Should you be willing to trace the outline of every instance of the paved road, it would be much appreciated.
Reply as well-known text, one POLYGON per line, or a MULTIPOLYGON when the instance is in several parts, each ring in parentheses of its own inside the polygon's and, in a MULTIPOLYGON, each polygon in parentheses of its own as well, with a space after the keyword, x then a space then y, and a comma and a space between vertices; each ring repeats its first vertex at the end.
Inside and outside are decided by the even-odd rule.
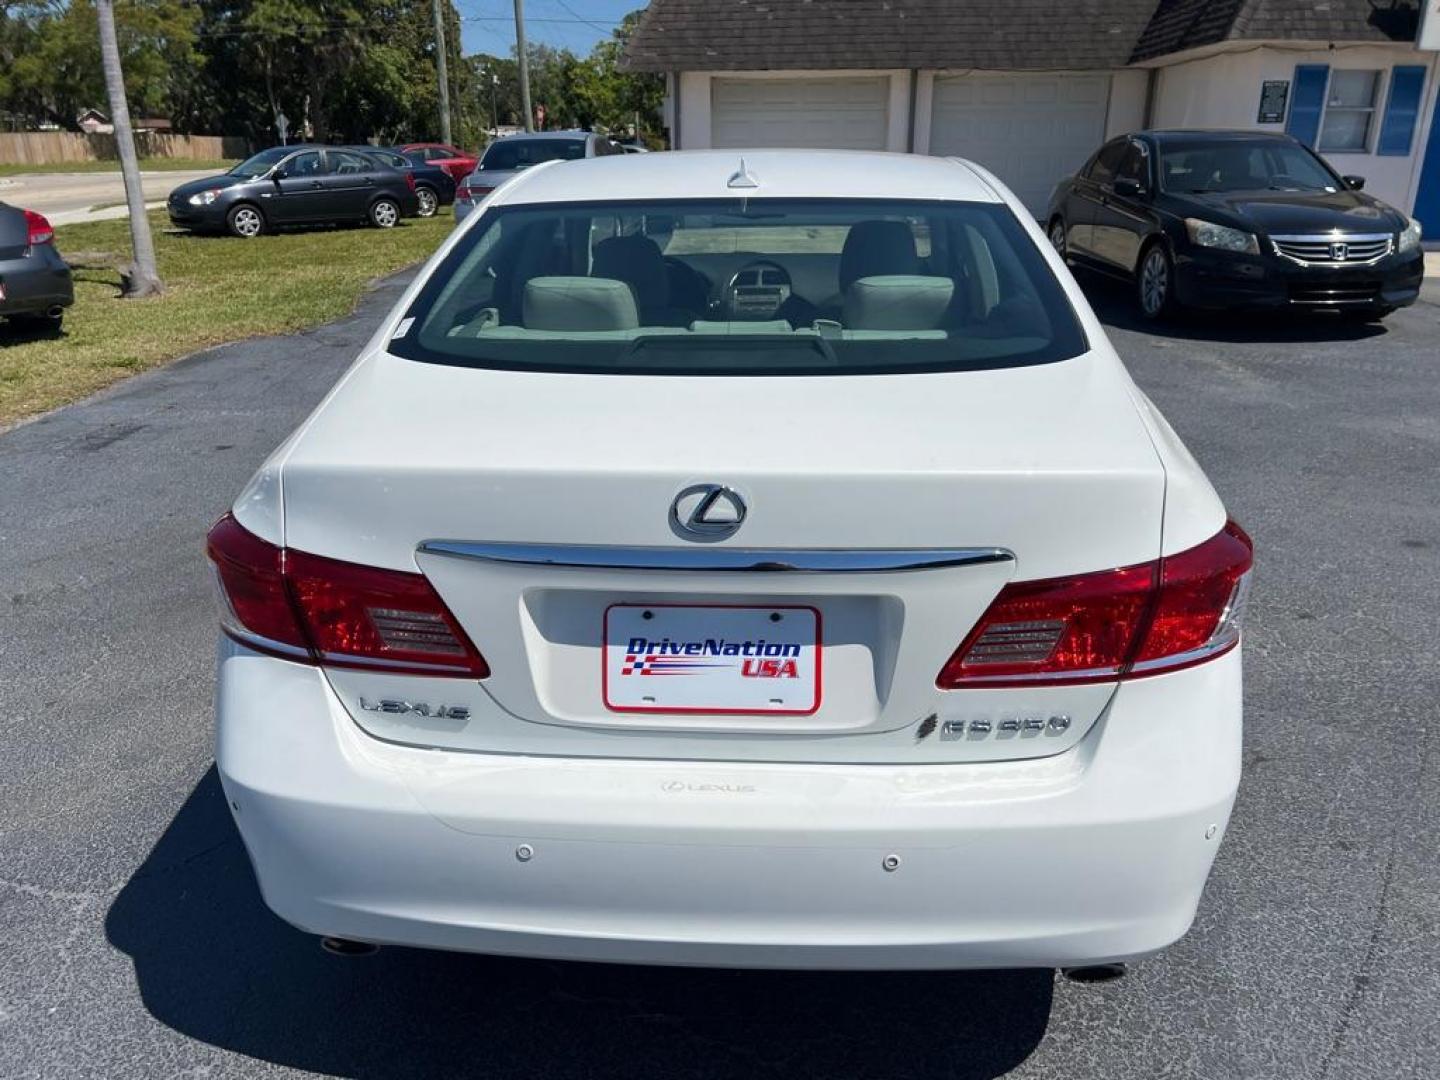
MULTIPOLYGON (((45 214, 54 225, 127 216, 125 206, 106 205, 124 202, 125 195, 121 173, 64 173, 24 174, 6 178, 10 182, 0 189, 0 200, 45 214), (97 206, 105 206, 103 210, 93 210, 97 206)), ((160 205, 173 188, 187 181, 216 174, 214 169, 142 172, 142 187, 148 206, 160 205)))
POLYGON ((361 316, 305 335, 216 349, 0 437, 0 1076, 270 1076, 305 1070, 347 1076, 483 1075, 489 1078, 841 1077, 1348 1080, 1434 1076, 1440 1049, 1440 795, 1436 778, 1440 581, 1440 305, 1404 311, 1383 330, 1209 319, 1163 336, 1133 327, 1112 290, 1095 289, 1119 347, 1255 536, 1261 553, 1248 654, 1246 781, 1196 928, 1184 942, 1115 985, 1077 986, 1041 973, 885 975, 743 974, 576 966, 389 950, 362 960, 336 960, 264 911, 210 767, 211 618, 200 536, 262 456, 320 396, 394 294, 384 288, 361 316))

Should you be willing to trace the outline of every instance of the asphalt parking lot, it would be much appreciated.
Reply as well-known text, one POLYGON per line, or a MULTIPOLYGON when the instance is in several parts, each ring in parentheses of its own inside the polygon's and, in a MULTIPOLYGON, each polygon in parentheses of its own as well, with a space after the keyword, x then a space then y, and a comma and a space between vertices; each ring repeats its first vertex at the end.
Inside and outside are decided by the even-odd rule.
POLYGON ((214 625, 200 539, 259 461, 321 396, 398 292, 388 283, 353 318, 293 338, 252 341, 207 352, 0 436, 0 1077, 269 1076, 308 1072, 346 1076, 626 1077, 1235 1078, 1346 1080, 1434 1076, 1440 1055, 1440 705, 1440 291, 1378 327, 1209 315, 1160 332, 1137 326, 1119 289, 1093 281, 1088 288, 1137 379, 1168 415, 1258 545, 1258 578, 1248 631, 1246 774, 1238 806, 1195 928, 1183 942, 1115 984, 1074 985, 1042 972, 907 975, 760 974, 586 966, 387 950, 366 959, 335 959, 264 910, 210 765, 214 625))

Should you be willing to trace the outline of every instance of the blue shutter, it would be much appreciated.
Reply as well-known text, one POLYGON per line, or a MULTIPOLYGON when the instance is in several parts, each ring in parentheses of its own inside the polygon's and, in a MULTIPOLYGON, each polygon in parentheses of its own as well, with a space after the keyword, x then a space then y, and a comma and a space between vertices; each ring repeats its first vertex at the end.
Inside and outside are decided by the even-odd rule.
POLYGON ((1392 70, 1390 86, 1381 133, 1376 150, 1377 155, 1396 156, 1408 156, 1411 151, 1419 116, 1426 69, 1422 66, 1395 66, 1392 70))
POLYGON ((1290 111, 1286 131, 1307 146, 1314 147, 1318 138, 1329 77, 1329 66, 1322 64, 1296 65, 1290 111))

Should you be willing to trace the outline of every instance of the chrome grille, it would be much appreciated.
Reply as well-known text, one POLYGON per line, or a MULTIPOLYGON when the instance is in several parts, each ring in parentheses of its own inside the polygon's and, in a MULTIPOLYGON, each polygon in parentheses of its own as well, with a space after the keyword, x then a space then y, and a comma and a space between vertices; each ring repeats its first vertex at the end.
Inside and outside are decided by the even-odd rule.
POLYGON ((1352 265, 1373 262, 1391 253, 1394 240, 1391 234, 1333 234, 1293 236, 1272 236, 1271 240, 1277 253, 1296 262, 1307 265, 1352 265))

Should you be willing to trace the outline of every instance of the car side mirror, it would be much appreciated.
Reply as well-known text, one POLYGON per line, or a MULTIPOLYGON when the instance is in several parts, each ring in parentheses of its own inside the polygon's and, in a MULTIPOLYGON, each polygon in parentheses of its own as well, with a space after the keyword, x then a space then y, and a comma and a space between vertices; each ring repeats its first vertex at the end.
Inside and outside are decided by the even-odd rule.
POLYGON ((1139 198, 1145 194, 1145 188, 1135 180, 1129 179, 1117 179, 1112 186, 1116 195, 1126 198, 1139 198))
POLYGON ((1366 181, 1365 177, 1357 175, 1345 175, 1342 178, 1346 186, 1351 190, 1359 191, 1364 189, 1366 181))

